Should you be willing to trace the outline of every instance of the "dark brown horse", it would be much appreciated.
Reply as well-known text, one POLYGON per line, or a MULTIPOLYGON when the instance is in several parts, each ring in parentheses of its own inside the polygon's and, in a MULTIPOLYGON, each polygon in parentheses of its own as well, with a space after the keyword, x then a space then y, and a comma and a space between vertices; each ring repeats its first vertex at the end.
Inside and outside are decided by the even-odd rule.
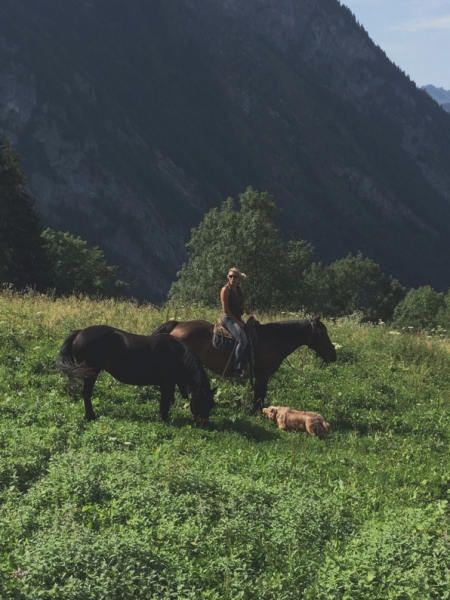
POLYGON ((86 420, 90 421, 96 419, 91 400, 94 385, 99 374, 103 369, 122 383, 141 386, 152 385, 159 386, 161 391, 160 406, 160 414, 163 420, 168 420, 170 404, 174 402, 174 394, 176 385, 184 398, 188 399, 188 390, 192 393, 190 407, 197 424, 208 420, 210 412, 214 405, 214 394, 203 366, 198 356, 183 342, 169 335, 158 335, 146 336, 134 334, 104 325, 94 325, 81 330, 73 331, 65 340, 57 357, 57 366, 65 375, 84 379, 83 394, 86 420))
MULTIPOLYGON (((302 345, 306 345, 326 362, 335 362, 337 357, 335 348, 328 335, 325 325, 320 321, 320 317, 315 317, 310 319, 262 324, 255 323, 255 329, 257 337, 257 343, 254 356, 254 370, 255 382, 253 406, 254 410, 261 410, 264 404, 269 379, 280 367, 284 359, 302 345)), ((186 342, 199 356, 204 365, 216 374, 227 376, 233 376, 233 359, 229 360, 229 356, 213 347, 212 340, 214 326, 209 322, 201 320, 192 320, 183 322, 169 321, 158 327, 154 333, 169 333, 173 336, 186 342)))

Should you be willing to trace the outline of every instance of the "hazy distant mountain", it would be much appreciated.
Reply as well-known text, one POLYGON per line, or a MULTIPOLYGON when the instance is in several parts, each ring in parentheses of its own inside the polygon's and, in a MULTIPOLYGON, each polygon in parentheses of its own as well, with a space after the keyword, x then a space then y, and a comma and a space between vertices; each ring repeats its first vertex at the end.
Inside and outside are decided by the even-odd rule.
POLYGON ((432 85, 427 85, 420 88, 423 89, 435 100, 448 112, 450 112, 450 90, 445 90, 441 87, 442 88, 437 88, 432 85))
POLYGON ((250 186, 271 192, 283 210, 282 225, 287 236, 294 232, 315 245, 318 259, 329 262, 359 250, 382 265, 383 270, 408 285, 430 284, 439 289, 450 288, 450 120, 435 102, 398 69, 371 40, 349 10, 334 0, 41 0, 2 0, 0 27, 0 133, 17 144, 32 193, 47 225, 74 233, 104 248, 108 258, 121 266, 121 274, 136 282, 135 294, 162 299, 186 255, 184 245, 205 211, 250 186))

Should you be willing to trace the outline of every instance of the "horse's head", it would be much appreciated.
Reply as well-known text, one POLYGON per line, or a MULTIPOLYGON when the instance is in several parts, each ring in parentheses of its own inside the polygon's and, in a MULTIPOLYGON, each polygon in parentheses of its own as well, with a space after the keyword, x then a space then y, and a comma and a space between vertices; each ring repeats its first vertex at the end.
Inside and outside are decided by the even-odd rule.
POLYGON ((217 390, 217 387, 210 389, 201 388, 192 394, 190 405, 191 411, 194 417, 196 425, 201 426, 208 423, 211 410, 213 409, 215 405, 214 396, 217 390))
POLYGON ((315 316, 311 318, 311 324, 312 330, 308 342, 308 347, 312 349, 319 356, 326 362, 335 362, 337 359, 336 350, 328 335, 326 327, 320 320, 320 316, 315 316))

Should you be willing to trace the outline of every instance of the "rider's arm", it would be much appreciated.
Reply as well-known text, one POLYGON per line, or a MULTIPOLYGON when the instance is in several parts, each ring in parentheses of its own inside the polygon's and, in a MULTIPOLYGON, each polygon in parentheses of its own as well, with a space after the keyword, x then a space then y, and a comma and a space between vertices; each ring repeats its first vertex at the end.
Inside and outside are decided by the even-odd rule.
POLYGON ((245 313, 249 318, 254 316, 253 315, 252 313, 244 303, 243 308, 245 313))

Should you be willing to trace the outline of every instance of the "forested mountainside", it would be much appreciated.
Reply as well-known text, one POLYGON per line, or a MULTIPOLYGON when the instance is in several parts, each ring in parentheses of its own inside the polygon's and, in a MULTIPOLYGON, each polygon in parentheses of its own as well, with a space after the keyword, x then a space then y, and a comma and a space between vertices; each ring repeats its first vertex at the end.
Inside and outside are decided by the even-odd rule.
POLYGON ((443 109, 450 113, 450 90, 446 90, 442 87, 438 88, 430 84, 425 86, 420 89, 424 89, 443 109))
POLYGON ((186 256, 184 244, 207 210, 250 186, 271 192, 282 211, 282 227, 287 236, 295 233, 316 246, 316 259, 329 262, 359 249, 406 285, 432 285, 438 290, 450 287, 450 117, 399 70, 371 40, 349 10, 336 0, 64 0, 2 0, 0 24, 0 134, 16 143, 31 191, 46 225, 76 234, 104 248, 108 258, 121 266, 121 276, 133 282, 135 295, 155 300, 163 298, 186 256))

